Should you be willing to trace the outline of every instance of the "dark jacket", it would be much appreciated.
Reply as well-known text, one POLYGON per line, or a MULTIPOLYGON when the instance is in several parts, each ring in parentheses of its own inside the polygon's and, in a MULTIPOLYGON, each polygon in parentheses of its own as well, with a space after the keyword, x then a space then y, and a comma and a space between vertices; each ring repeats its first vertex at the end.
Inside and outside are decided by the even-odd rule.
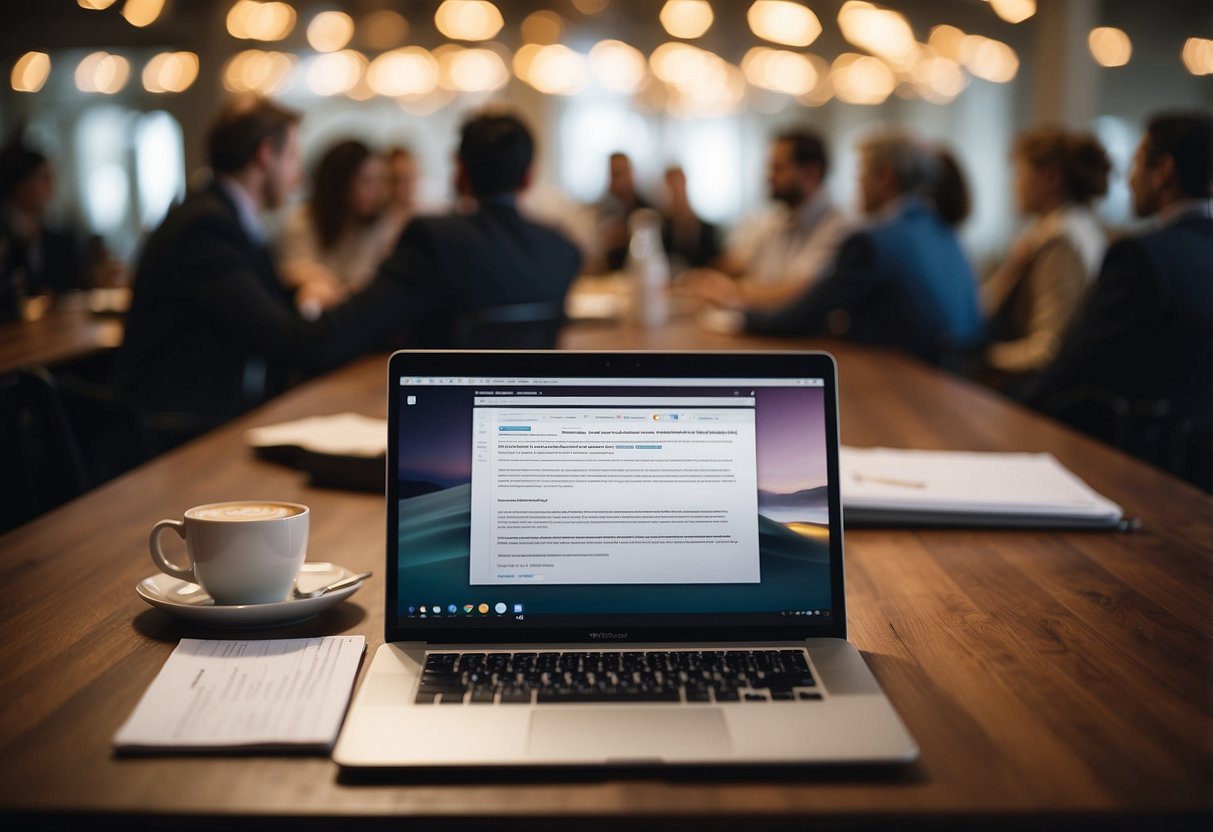
POLYGON ((221 188, 216 185, 190 194, 148 239, 136 272, 133 296, 117 367, 118 386, 151 413, 184 414, 200 428, 219 423, 279 391, 289 370, 318 371, 337 364, 368 348, 394 329, 401 311, 400 293, 389 284, 373 285, 355 299, 311 322, 296 313, 290 293, 283 287, 270 252, 252 239, 239 221, 236 206, 221 188))
POLYGON ((1213 218, 1193 213, 1164 228, 1119 241, 1108 249, 1098 278, 1083 309, 1063 341, 1060 352, 1029 396, 1029 401, 1045 407, 1068 392, 1095 388, 1112 395, 1139 401, 1168 401, 1173 418, 1200 417, 1213 420, 1213 218))
POLYGON ((787 308, 773 312, 749 312, 746 317, 746 327, 749 332, 808 336, 826 333, 842 335, 852 340, 888 345, 931 361, 939 361, 950 351, 971 348, 981 340, 982 324, 974 277, 953 230, 920 201, 910 199, 895 217, 846 238, 829 273, 787 308))
POLYGON ((403 231, 394 252, 385 260, 377 277, 395 282, 406 298, 403 325, 409 345, 436 348, 456 346, 455 323, 474 310, 504 305, 563 300, 581 265, 580 251, 558 231, 522 218, 512 200, 486 200, 483 206, 472 214, 414 218, 403 231))
POLYGON ((118 364, 118 385, 152 414, 184 414, 196 431, 225 420, 281 390, 290 369, 316 373, 394 339, 397 346, 450 347, 454 321, 470 310, 496 305, 563 298, 580 262, 576 248, 556 232, 522 219, 512 205, 492 206, 468 216, 417 218, 406 228, 395 250, 366 289, 312 322, 297 315, 289 292, 283 287, 270 252, 252 239, 239 222, 236 206, 218 185, 190 195, 149 238, 137 271, 132 302, 118 364))

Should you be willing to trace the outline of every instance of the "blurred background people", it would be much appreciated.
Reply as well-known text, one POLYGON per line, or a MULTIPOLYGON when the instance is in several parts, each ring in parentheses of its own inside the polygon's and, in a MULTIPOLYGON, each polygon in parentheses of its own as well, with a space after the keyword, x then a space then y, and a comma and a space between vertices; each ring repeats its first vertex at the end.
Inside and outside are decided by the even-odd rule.
POLYGON ((1106 246, 1106 235, 1092 209, 1091 202, 1106 193, 1111 164, 1100 142, 1092 136, 1049 127, 1026 132, 1019 137, 1014 148, 1015 193, 1020 212, 1032 220, 1010 247, 1007 257, 980 289, 991 344, 984 351, 984 365, 995 373, 990 379, 1003 386, 1015 387, 1016 381, 1047 366, 1057 354, 1064 333, 1098 269, 1106 246))
POLYGON ((823 183, 828 170, 828 154, 822 137, 808 129, 795 129, 779 134, 772 143, 767 172, 768 193, 773 204, 769 210, 738 227, 716 269, 687 275, 695 292, 706 301, 729 308, 774 309, 798 297, 827 271, 852 223, 835 207, 823 183))
POLYGON ((666 169, 664 176, 666 195, 662 233, 664 248, 671 261, 671 272, 676 276, 686 268, 702 268, 713 262, 720 255, 720 246, 716 226, 699 218, 689 200, 685 170, 678 166, 672 166, 666 169))
POLYGON ((402 146, 390 148, 384 155, 387 168, 387 213, 393 233, 393 243, 409 220, 418 211, 417 194, 420 171, 418 160, 410 149, 402 146))
POLYGON ((1165 113, 1151 118, 1135 154, 1129 180, 1136 215, 1156 218, 1156 228, 1121 240, 1110 246, 1089 297, 1055 358, 1030 392, 1029 399, 1039 407, 1080 428, 1133 451, 1213 489, 1213 209, 1210 204, 1213 175, 1213 119, 1206 113, 1165 113))
POLYGON ((394 220, 386 211, 389 195, 386 162, 361 141, 347 140, 333 145, 322 156, 312 177, 312 191, 309 200, 294 211, 286 222, 279 245, 280 269, 287 285, 296 288, 308 285, 306 314, 314 316, 323 308, 333 306, 368 284, 398 235, 394 220))
POLYGON ((40 152, 25 145, 18 135, 0 151, 0 261, 0 320, 19 319, 22 314, 22 306, 26 297, 43 294, 55 294, 86 288, 87 279, 79 240, 71 233, 54 227, 48 222, 47 213, 55 194, 55 176, 51 161, 40 152))
POLYGON ((863 210, 873 223, 845 240, 829 273, 787 308, 771 312, 751 311, 745 314, 745 329, 757 333, 800 335, 828 334, 893 347, 935 363, 946 363, 954 353, 973 348, 983 333, 975 280, 952 226, 943 221, 928 201, 938 173, 937 153, 918 138, 903 132, 886 132, 869 137, 860 144, 860 187, 863 210))
POLYGON ((968 180, 956 155, 949 148, 938 146, 935 152, 937 168, 935 183, 930 192, 930 201, 937 215, 952 228, 959 229, 968 218, 972 209, 972 199, 968 180))
MULTIPOLYGON (((260 213, 281 207, 299 184, 301 173, 298 135, 299 113, 260 97, 234 99, 218 113, 208 136, 208 156, 214 176, 210 185, 189 194, 150 236, 140 258, 134 283, 132 303, 117 364, 117 383, 160 430, 162 440, 169 445, 210 428, 284 389, 296 371, 315 371, 335 365, 375 345, 394 331, 401 314, 398 290, 387 281, 374 281, 361 293, 312 321, 298 314, 269 249, 260 213)), ((305 297, 312 284, 304 283, 294 294, 305 297)))
POLYGON ((581 251, 560 232, 522 216, 517 201, 532 179, 535 144, 529 127, 509 112, 487 112, 473 116, 461 129, 455 172, 456 189, 464 202, 473 205, 472 211, 444 216, 416 217, 406 226, 392 255, 381 265, 380 276, 388 276, 403 289, 404 301, 398 326, 407 332, 410 345, 437 348, 456 346, 484 346, 479 342, 468 343, 469 330, 501 313, 497 324, 523 324, 531 317, 536 327, 526 333, 527 343, 498 342, 496 346, 554 346, 566 294, 581 265, 581 251), (533 334, 544 343, 530 341, 533 334))
POLYGON ((635 210, 651 207, 650 203, 640 195, 636 185, 632 162, 629 156, 622 152, 614 152, 609 156, 607 190, 597 209, 597 230, 600 267, 606 271, 617 271, 625 267, 630 239, 629 219, 635 210))

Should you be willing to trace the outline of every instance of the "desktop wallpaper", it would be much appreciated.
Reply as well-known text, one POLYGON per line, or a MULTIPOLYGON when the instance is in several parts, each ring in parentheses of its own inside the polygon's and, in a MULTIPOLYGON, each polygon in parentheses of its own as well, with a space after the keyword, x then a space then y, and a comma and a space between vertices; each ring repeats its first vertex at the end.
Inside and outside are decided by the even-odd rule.
MULTIPOLYGON (((401 618, 410 615, 409 608, 440 608, 442 617, 475 617, 480 604, 505 603, 508 611, 522 610, 529 615, 556 614, 769 613, 830 608, 830 588, 826 440, 823 387, 755 387, 755 417, 761 582, 726 584, 471 586, 469 579, 472 455, 472 388, 422 386, 398 388, 401 400, 396 471, 398 490, 398 605, 401 618)), ((721 395, 721 387, 678 388, 679 396, 721 395)), ((561 390, 565 395, 602 393, 602 388, 561 390)))

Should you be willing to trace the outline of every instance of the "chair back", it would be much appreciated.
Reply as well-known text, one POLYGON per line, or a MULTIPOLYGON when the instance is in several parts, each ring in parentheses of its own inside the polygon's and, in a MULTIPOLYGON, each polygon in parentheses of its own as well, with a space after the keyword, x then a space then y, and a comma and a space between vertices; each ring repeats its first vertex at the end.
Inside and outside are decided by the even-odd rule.
POLYGON ((0 531, 12 528, 84 492, 89 486, 83 457, 63 404, 58 386, 51 374, 41 367, 26 367, 0 377, 0 531))
POLYGON ((476 310, 457 320, 454 334, 455 346, 461 349, 554 349, 564 320, 563 301, 543 301, 488 307, 476 310))

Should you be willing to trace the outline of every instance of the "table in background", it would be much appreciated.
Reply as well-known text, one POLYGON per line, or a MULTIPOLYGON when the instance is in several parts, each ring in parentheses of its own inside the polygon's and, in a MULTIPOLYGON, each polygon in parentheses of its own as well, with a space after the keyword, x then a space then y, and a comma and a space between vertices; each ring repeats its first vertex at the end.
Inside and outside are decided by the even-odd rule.
POLYGON ((76 293, 60 297, 53 305, 40 304, 33 320, 0 322, 0 373, 7 373, 28 365, 53 367, 84 359, 120 346, 123 336, 123 323, 120 315, 129 303, 129 290, 118 289, 76 293))
POLYGON ((855 827, 1108 828, 1207 827, 1213 818, 1213 500, 1181 482, 979 389, 894 354, 848 345, 724 338, 678 323, 660 331, 574 326, 563 343, 574 348, 740 348, 835 346, 840 368, 842 440, 853 445, 1048 451, 1143 523, 1140 533, 847 529, 846 571, 849 632, 922 747, 918 764, 883 777, 853 772, 589 776, 403 775, 393 783, 348 783, 325 758, 248 756, 115 759, 109 741, 182 635, 220 637, 225 633, 181 625, 137 599, 133 585, 151 572, 146 533, 160 517, 177 517, 189 505, 230 498, 298 500, 313 507, 310 558, 378 572, 357 595, 310 623, 255 634, 263 638, 361 632, 372 653, 383 639, 383 498, 309 488, 297 472, 255 459, 242 441, 245 428, 301 417, 351 410, 384 415, 385 357, 367 358, 298 390, 0 539, 0 812, 81 813, 126 829, 169 816, 173 828, 200 828, 216 821, 187 819, 220 814, 220 825, 312 827, 305 816, 326 817, 333 828, 471 826, 488 817, 518 829, 679 824, 685 827, 747 829, 830 823, 855 827))

